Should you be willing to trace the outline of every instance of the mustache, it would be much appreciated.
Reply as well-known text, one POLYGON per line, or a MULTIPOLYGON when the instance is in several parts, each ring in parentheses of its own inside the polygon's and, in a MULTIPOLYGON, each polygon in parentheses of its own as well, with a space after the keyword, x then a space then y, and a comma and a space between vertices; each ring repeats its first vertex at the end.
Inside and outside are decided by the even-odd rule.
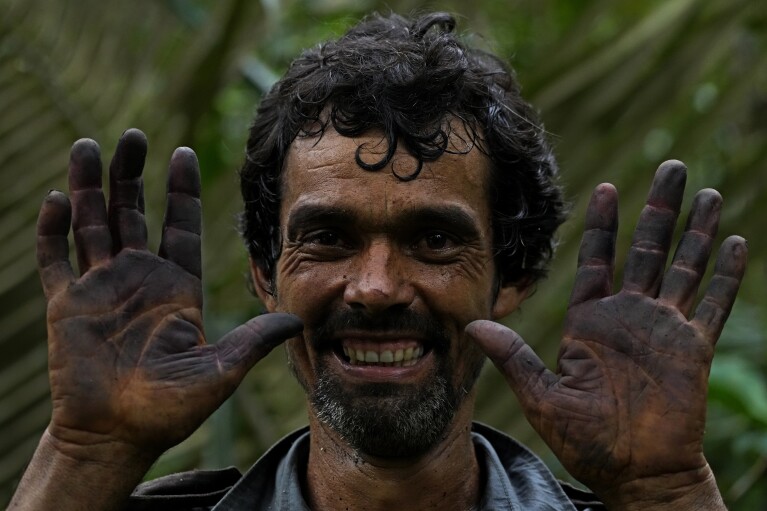
POLYGON ((387 310, 372 316, 360 310, 350 309, 332 311, 322 322, 317 325, 311 339, 312 346, 316 349, 328 346, 333 339, 338 337, 339 332, 351 330, 374 333, 389 332, 405 332, 417 335, 427 340, 433 349, 446 352, 450 345, 450 339, 443 325, 433 316, 408 309, 394 310, 387 310))

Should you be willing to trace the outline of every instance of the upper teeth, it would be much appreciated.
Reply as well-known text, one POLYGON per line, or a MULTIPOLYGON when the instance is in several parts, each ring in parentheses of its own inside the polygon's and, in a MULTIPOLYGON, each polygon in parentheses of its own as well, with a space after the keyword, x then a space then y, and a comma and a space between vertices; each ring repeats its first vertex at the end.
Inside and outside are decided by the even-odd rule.
POLYGON ((348 357, 352 365, 367 364, 376 364, 386 366, 391 366, 400 367, 413 365, 423 354, 423 347, 410 347, 406 349, 386 350, 379 352, 371 350, 364 350, 345 347, 343 347, 344 354, 348 357))

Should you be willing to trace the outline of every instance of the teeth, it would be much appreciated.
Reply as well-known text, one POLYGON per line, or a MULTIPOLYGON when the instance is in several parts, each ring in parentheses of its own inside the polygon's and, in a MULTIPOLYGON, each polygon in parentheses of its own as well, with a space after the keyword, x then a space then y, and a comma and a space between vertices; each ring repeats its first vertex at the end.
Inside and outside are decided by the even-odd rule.
POLYGON ((380 353, 372 350, 366 350, 343 347, 343 353, 348 358, 351 365, 362 365, 373 364, 382 366, 407 367, 414 365, 423 354, 423 347, 420 346, 415 348, 411 347, 404 349, 398 349, 394 351, 389 350, 385 350, 380 353))

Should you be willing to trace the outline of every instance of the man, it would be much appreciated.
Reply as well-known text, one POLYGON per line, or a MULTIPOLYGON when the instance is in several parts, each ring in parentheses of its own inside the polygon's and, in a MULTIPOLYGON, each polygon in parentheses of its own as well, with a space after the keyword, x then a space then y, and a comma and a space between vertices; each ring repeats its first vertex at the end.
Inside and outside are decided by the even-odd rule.
POLYGON ((453 18, 436 12, 411 21, 396 16, 369 18, 338 40, 303 53, 262 102, 253 126, 242 176, 243 232, 251 257, 254 288, 270 312, 239 327, 216 344, 205 344, 201 315, 199 173, 193 152, 181 147, 171 157, 166 218, 158 257, 146 251, 141 176, 147 141, 136 129, 123 134, 110 168, 111 192, 107 206, 102 191, 98 147, 87 139, 74 144, 70 165, 70 198, 53 191, 43 203, 38 224, 38 259, 47 302, 53 416, 10 509, 461 509, 597 509, 657 509, 724 509, 713 476, 702 452, 706 383, 715 344, 745 269, 746 241, 732 236, 720 247, 715 272, 700 304, 694 303, 716 231, 721 201, 715 190, 699 191, 670 268, 664 271, 684 187, 685 167, 674 161, 659 167, 629 251, 621 291, 612 293, 618 194, 610 184, 599 185, 591 198, 556 374, 550 372, 517 334, 492 322, 514 311, 543 272, 564 210, 554 162, 539 125, 509 72, 492 56, 463 47, 452 34, 453 18), (310 426, 278 443, 242 479, 228 472, 180 475, 145 485, 128 497, 158 455, 190 434, 228 397, 251 367, 284 339, 293 372, 307 392, 310 426), (486 353, 505 376, 532 425, 573 475, 593 490, 597 497, 561 486, 536 457, 502 434, 472 422, 475 381, 486 353), (67 235, 71 219, 81 276, 76 277, 68 260, 67 235))

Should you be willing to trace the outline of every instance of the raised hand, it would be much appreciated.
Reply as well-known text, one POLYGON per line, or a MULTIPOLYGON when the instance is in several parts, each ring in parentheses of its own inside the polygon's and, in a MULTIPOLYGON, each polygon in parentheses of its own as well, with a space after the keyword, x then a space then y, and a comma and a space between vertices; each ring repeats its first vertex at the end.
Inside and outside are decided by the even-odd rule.
POLYGON ((550 371, 516 333, 498 324, 483 321, 470 324, 466 330, 497 365, 516 394, 528 419, 570 473, 606 500, 623 508, 632 502, 669 502, 677 497, 686 497, 701 484, 711 489, 712 477, 701 447, 705 424, 707 380, 716 342, 732 306, 745 269, 747 252, 745 240, 735 236, 726 239, 720 248, 713 275, 701 301, 694 308, 697 291, 704 274, 718 226, 721 198, 715 190, 701 190, 695 197, 688 221, 670 267, 665 268, 687 176, 683 164, 669 161, 659 168, 638 223, 626 263, 622 290, 612 293, 617 222, 617 193, 610 184, 597 187, 588 207, 575 282, 567 314, 556 373, 550 371))
POLYGON ((90 140, 79 140, 72 148, 69 170, 71 205, 64 193, 52 192, 45 198, 38 220, 38 264, 48 304, 49 364, 53 411, 48 433, 60 448, 75 451, 82 447, 109 455, 110 450, 126 449, 144 453, 152 459, 193 432, 234 390, 248 370, 277 344, 302 329, 298 318, 285 314, 264 315, 240 326, 216 344, 206 344, 202 320, 200 245, 201 216, 199 171, 195 155, 189 148, 176 149, 169 166, 167 206, 159 255, 147 251, 141 174, 146 152, 146 137, 138 130, 128 130, 120 140, 110 167, 110 196, 107 208, 101 186, 101 165, 98 145, 90 140), (70 214, 80 272, 77 278, 69 262, 67 236, 70 224, 70 214))

